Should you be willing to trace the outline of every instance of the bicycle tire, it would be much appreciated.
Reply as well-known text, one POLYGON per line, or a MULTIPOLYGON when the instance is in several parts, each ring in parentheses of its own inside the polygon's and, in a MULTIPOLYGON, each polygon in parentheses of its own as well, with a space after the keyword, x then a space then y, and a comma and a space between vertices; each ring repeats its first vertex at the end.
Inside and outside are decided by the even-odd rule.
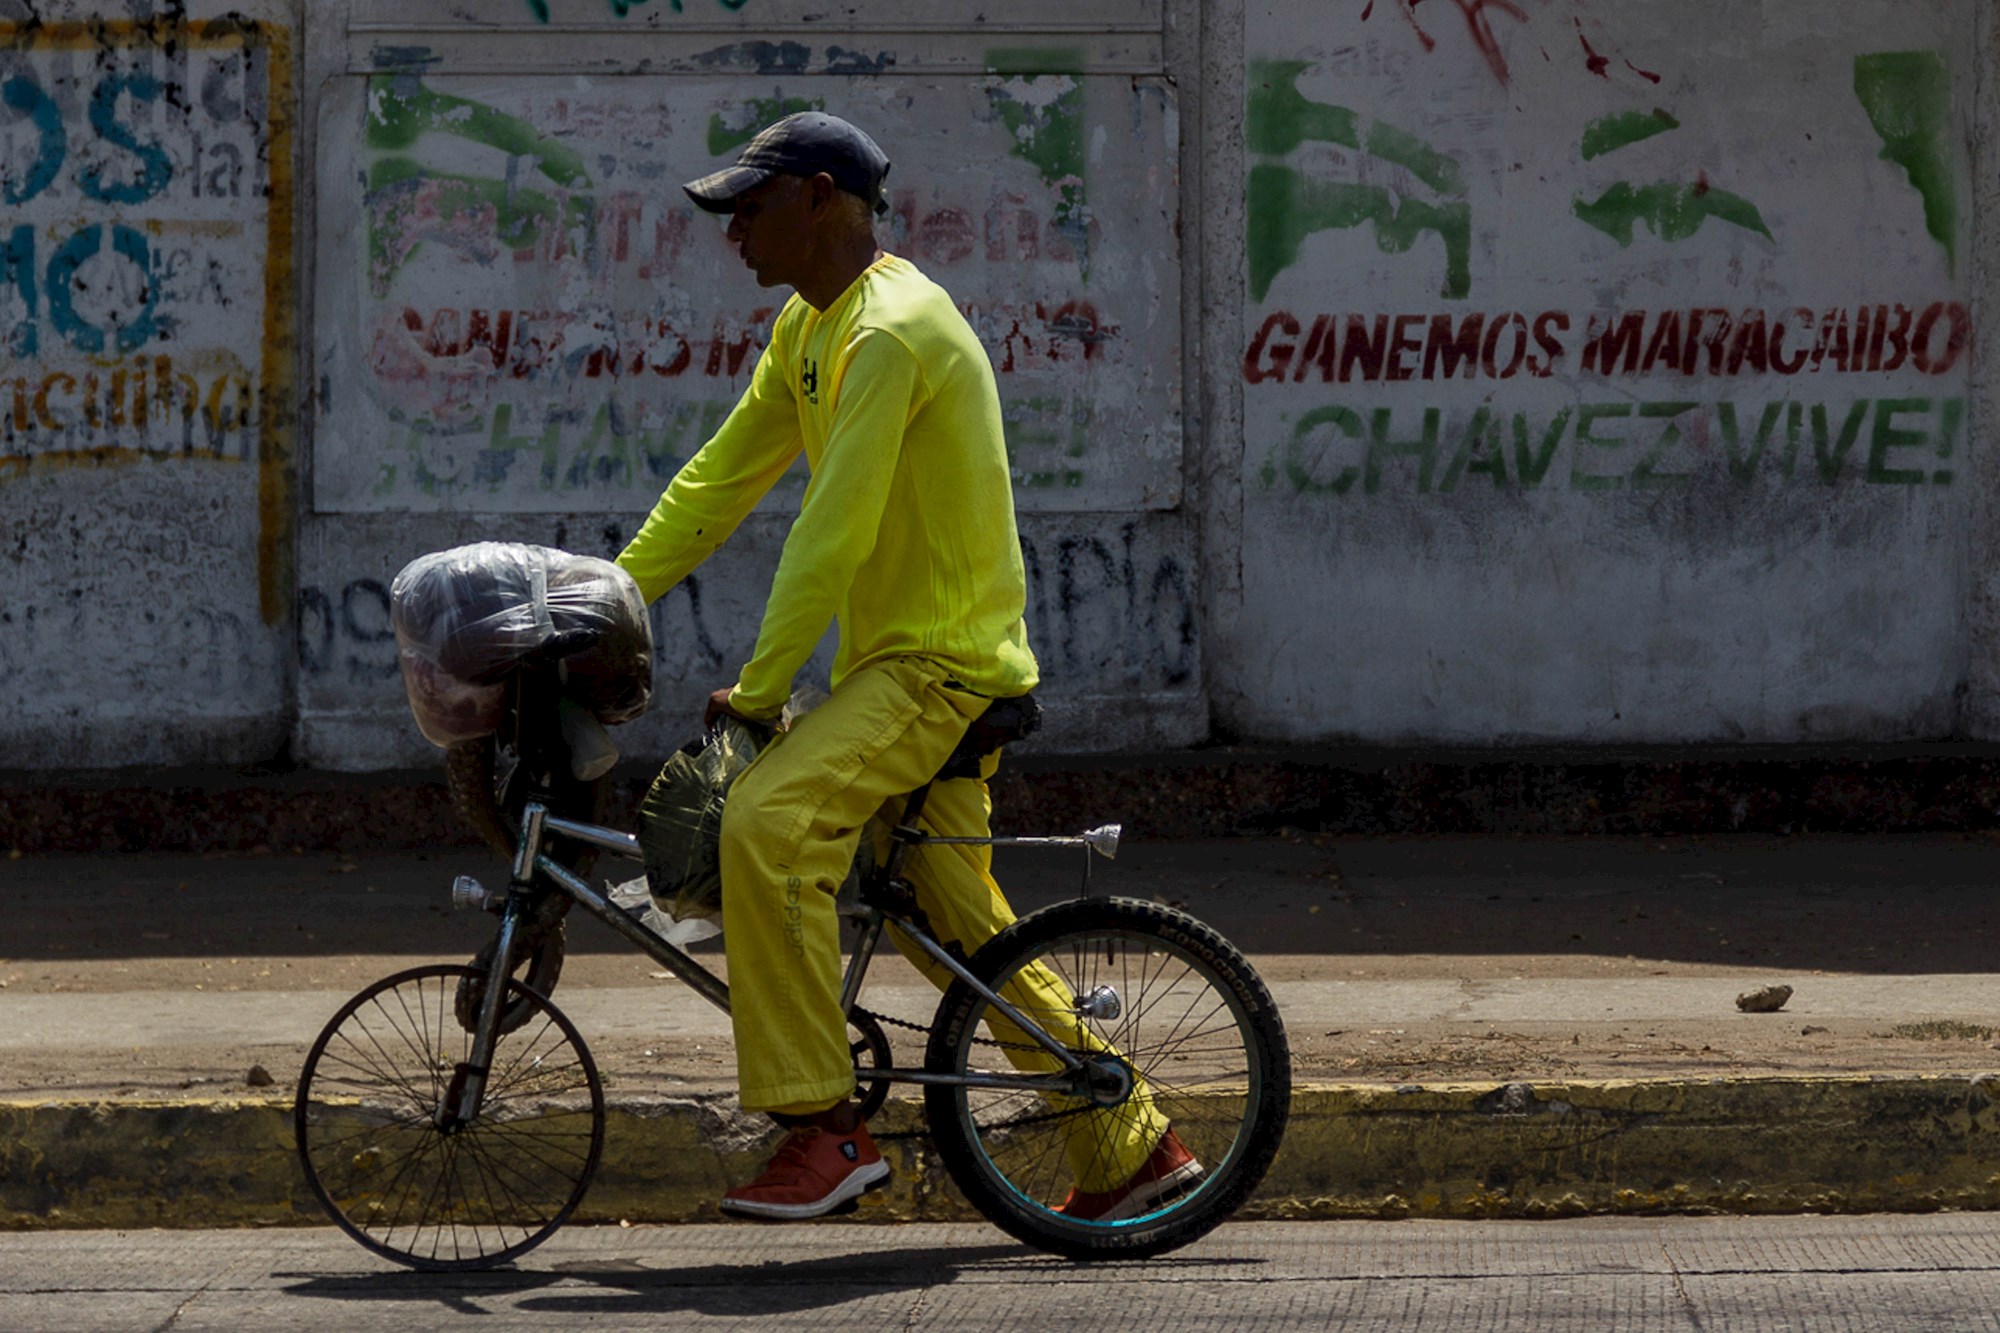
MULTIPOLYGON (((1269 991, 1243 956, 1215 930, 1183 912, 1137 900, 1098 897, 1060 904, 1027 916, 999 933, 970 959, 969 971, 1048 1030, 1057 1018, 1069 1026, 1068 1048, 1139 1075, 1125 1102, 1086 1110, 1031 1092, 933 1084, 926 1089, 926 1113, 941 1160, 971 1205, 1001 1229, 1032 1246, 1076 1259, 1137 1259, 1159 1254, 1196 1240, 1230 1217, 1260 1183, 1280 1145, 1289 1111, 1291 1074, 1287 1037, 1269 991), (1198 1174, 1129 1218, 1089 1220, 1063 1213, 1086 1171, 1112 1171, 1102 1145, 1125 1134, 1125 1161, 1156 1147, 1164 1120, 1199 1162, 1198 1174), (1068 989, 1069 1007, 1032 1012, 1025 990, 1008 991, 1035 962, 1047 966, 1068 989)), ((991 1004, 963 981, 955 981, 941 1001, 925 1056, 931 1073, 964 1074, 978 1068, 974 1052, 998 1036, 987 1022, 991 1004)))
POLYGON ((328 1022, 306 1056, 294 1105, 294 1139, 311 1191, 339 1227, 365 1248, 399 1264, 424 1271, 482 1270, 509 1261, 541 1243, 569 1218, 587 1190, 601 1157, 605 1123, 603 1088, 594 1062, 574 1025, 545 997, 511 980, 509 1002, 525 1001, 542 1020, 498 1040, 480 1118, 453 1131, 439 1128, 437 1111, 452 1095, 456 1070, 468 1061, 472 1040, 455 1018, 452 992, 472 969, 457 965, 428 965, 387 976, 356 993, 328 1022))

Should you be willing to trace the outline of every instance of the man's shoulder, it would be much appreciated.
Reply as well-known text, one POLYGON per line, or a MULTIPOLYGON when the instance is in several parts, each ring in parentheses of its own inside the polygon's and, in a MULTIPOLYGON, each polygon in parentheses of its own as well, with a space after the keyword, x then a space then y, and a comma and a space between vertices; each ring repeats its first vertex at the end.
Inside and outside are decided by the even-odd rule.
POLYGON ((916 352, 940 342, 972 337, 970 327, 950 294, 909 261, 890 255, 874 274, 867 302, 857 323, 859 329, 875 329, 890 334, 916 352))

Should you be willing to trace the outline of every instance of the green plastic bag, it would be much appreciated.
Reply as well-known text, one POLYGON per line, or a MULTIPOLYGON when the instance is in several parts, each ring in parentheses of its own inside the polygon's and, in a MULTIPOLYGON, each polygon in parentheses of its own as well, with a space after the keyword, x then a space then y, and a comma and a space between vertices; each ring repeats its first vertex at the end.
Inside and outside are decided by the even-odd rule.
POLYGON ((716 732, 669 757, 641 805, 639 838, 650 891, 654 904, 678 921, 717 917, 721 911, 719 836, 727 790, 771 739, 770 731, 725 716, 716 732))

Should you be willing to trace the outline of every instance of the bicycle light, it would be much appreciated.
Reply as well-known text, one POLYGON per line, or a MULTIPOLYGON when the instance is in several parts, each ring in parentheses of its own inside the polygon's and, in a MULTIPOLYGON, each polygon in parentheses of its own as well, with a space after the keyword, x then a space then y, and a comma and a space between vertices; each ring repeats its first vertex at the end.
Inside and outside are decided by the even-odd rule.
POLYGON ((1114 823, 1101 826, 1087 831, 1081 835, 1083 841, 1090 850, 1109 859, 1115 859, 1122 831, 1122 824, 1114 823))
POLYGON ((472 908, 489 911, 497 911, 503 903, 503 895, 492 892, 471 876, 461 875, 454 880, 451 891, 451 899, 453 907, 460 910, 472 908))

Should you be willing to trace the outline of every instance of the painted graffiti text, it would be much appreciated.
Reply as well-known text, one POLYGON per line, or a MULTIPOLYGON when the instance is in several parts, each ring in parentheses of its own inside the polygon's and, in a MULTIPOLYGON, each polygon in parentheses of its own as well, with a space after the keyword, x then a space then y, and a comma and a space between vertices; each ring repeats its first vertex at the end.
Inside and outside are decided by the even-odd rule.
POLYGON ((1565 311, 1298 315, 1282 309, 1268 314, 1252 336, 1241 366, 1245 383, 1329 383, 1544 378, 1563 372, 1629 377, 1664 375, 1724 377, 1845 373, 1944 375, 1964 365, 1974 336, 1970 311, 1963 303, 1942 301, 1923 306, 1883 304, 1823 309, 1735 310, 1713 307, 1573 315, 1565 311))

